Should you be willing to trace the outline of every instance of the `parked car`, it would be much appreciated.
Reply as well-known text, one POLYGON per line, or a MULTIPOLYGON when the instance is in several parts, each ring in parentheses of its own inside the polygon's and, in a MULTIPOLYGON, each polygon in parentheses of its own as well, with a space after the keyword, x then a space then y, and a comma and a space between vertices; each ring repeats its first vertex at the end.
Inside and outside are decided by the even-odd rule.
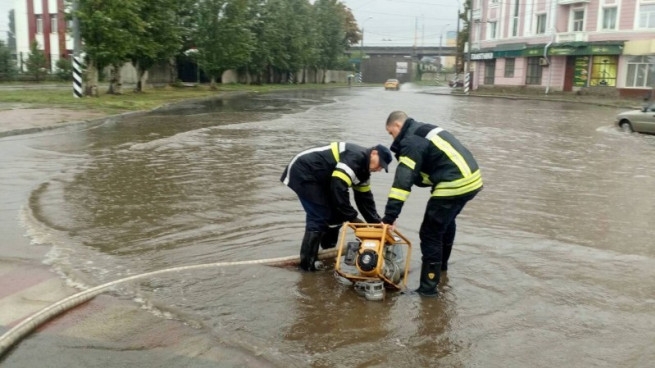
POLYGON ((398 79, 389 79, 385 82, 384 86, 385 90, 396 90, 396 91, 400 89, 400 83, 398 79))
POLYGON ((635 110, 619 113, 616 117, 616 125, 622 130, 628 132, 636 132, 650 134, 655 134, 655 103, 652 103, 639 110, 635 110))

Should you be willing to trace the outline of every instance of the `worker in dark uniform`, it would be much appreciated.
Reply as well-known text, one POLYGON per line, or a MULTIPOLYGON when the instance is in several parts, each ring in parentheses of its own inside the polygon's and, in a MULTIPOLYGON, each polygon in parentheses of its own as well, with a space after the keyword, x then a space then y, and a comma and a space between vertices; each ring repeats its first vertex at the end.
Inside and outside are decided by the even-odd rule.
POLYGON ((366 222, 377 223, 381 221, 376 209, 369 182, 371 172, 376 172, 382 169, 388 172, 388 165, 392 160, 392 155, 389 149, 382 145, 366 148, 355 144, 342 142, 334 142, 325 146, 308 149, 295 156, 287 166, 282 174, 281 181, 295 191, 306 213, 306 226, 300 252, 300 266, 303 270, 312 271, 316 270, 315 264, 320 246, 325 249, 336 246, 339 228, 343 222, 364 222, 358 216, 358 212, 351 206, 349 188, 353 187, 356 206, 366 222))
POLYGON ((446 271, 455 236, 456 228, 455 219, 467 202, 473 198, 483 187, 480 170, 473 156, 452 134, 437 126, 418 122, 410 118, 403 111, 395 111, 390 114, 386 122, 386 130, 394 139, 391 148, 399 162, 385 209, 385 214, 382 222, 386 224, 394 224, 400 213, 404 203, 408 199, 412 186, 430 187, 432 193, 427 205, 419 234, 421 242, 422 262, 419 287, 416 291, 423 296, 433 297, 438 295, 437 287, 442 271, 446 271))

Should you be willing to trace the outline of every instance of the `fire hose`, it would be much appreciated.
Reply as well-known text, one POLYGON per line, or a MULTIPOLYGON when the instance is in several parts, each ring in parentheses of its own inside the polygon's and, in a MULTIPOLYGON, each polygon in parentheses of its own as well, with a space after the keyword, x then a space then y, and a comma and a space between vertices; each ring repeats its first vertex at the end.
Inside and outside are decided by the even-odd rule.
MULTIPOLYGON (((0 358, 12 347, 44 323, 53 318, 65 312, 90 300, 96 296, 119 284, 140 279, 154 276, 171 272, 177 272, 203 269, 207 268, 263 264, 273 266, 286 266, 298 264, 300 260, 298 256, 283 257, 245 261, 221 262, 174 267, 135 275, 113 281, 87 289, 63 299, 48 306, 27 318, 9 330, 0 337, 0 358)), ((320 251, 318 259, 334 258, 336 255, 336 249, 328 249, 320 251)))

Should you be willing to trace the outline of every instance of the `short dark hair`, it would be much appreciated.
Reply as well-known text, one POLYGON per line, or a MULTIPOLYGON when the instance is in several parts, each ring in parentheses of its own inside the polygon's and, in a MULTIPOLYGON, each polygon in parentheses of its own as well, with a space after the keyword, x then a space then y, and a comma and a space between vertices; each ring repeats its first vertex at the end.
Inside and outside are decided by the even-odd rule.
POLYGON ((392 124, 392 123, 396 121, 401 121, 399 122, 404 123, 406 121, 408 117, 406 113, 402 111, 393 111, 388 117, 386 122, 386 126, 388 126, 392 124))

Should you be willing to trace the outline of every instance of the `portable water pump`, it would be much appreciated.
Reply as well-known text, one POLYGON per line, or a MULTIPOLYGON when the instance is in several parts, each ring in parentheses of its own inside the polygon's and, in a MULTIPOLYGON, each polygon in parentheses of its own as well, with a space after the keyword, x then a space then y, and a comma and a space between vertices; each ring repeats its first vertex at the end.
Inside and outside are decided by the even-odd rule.
POLYGON ((345 223, 340 233, 335 269, 335 274, 339 280, 348 285, 354 284, 355 290, 369 300, 382 300, 385 295, 385 290, 400 290, 404 289, 408 272, 411 252, 411 243, 398 231, 385 224, 353 223, 345 223))

